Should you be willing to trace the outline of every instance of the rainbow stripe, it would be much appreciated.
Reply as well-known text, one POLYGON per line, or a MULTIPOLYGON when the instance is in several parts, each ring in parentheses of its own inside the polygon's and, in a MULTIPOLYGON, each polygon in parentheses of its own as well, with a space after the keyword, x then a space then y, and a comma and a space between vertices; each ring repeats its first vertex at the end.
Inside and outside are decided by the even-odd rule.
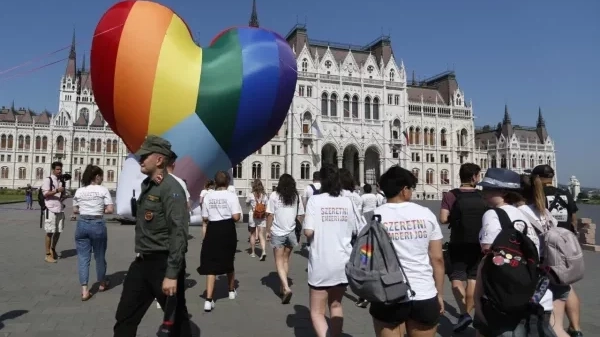
POLYGON ((122 138, 130 151, 135 152, 140 147, 146 135, 153 134, 169 139, 182 162, 176 166, 176 174, 187 181, 191 193, 199 192, 206 177, 211 177, 218 170, 227 170, 257 150, 275 135, 283 123, 293 98, 297 77, 295 56, 286 41, 276 33, 262 29, 242 27, 228 29, 218 34, 209 47, 202 49, 194 43, 190 29, 182 19, 168 8, 150 1, 123 1, 110 8, 101 19, 95 31, 91 52, 92 84, 96 100, 103 116, 114 132, 122 138))
POLYGON ((364 265, 366 265, 369 260, 372 256, 373 252, 373 249, 371 245, 362 245, 360 251, 361 263, 364 265))

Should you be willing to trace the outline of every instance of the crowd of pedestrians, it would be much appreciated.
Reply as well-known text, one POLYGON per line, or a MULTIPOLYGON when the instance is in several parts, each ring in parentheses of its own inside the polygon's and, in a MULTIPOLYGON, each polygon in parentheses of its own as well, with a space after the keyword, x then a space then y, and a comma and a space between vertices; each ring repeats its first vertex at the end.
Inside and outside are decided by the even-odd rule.
MULTIPOLYGON (((583 278, 583 256, 572 243, 575 236, 577 207, 569 193, 553 186, 554 171, 549 165, 539 165, 527 176, 502 168, 489 168, 482 179, 478 165, 467 163, 460 167, 461 186, 444 194, 439 218, 429 209, 411 201, 418 180, 409 170, 396 166, 389 168, 374 185, 359 186, 350 171, 326 163, 313 176, 313 181, 300 194, 292 175, 282 174, 273 193, 267 194, 260 179, 253 181, 246 199, 248 206, 249 256, 266 262, 268 245, 272 248, 274 268, 279 277, 281 304, 291 303, 293 291, 288 281, 292 252, 304 236, 308 260, 307 276, 309 289, 310 317, 317 337, 342 336, 344 318, 342 300, 352 277, 347 270, 351 255, 359 252, 369 258, 378 252, 367 251, 354 242, 374 226, 382 226, 386 233, 409 291, 397 300, 389 302, 369 301, 359 297, 355 305, 369 309, 376 337, 434 337, 445 310, 443 296, 445 277, 449 279, 460 313, 453 330, 459 334, 472 324, 480 337, 537 336, 582 337, 579 322, 579 300, 571 284, 583 278), (440 224, 448 226, 451 234, 445 250, 440 224), (562 323, 566 315, 570 324, 565 328, 562 323)), ((166 312, 163 328, 175 336, 191 336, 184 284, 191 204, 185 181, 172 174, 176 157, 168 141, 150 135, 136 154, 140 159, 141 171, 147 175, 135 208, 135 257, 127 273, 116 315, 114 336, 135 336, 140 320, 155 299, 166 312)), ((236 222, 242 220, 242 207, 227 173, 220 170, 206 185, 200 197, 203 232, 200 262, 196 272, 206 277, 205 312, 216 310, 213 298, 215 280, 218 275, 227 275, 230 300, 236 300, 235 257, 237 246, 236 222)), ((109 190, 102 186, 103 170, 90 164, 82 175, 82 184, 73 197, 73 212, 78 215, 75 237, 82 301, 88 300, 92 295, 88 287, 90 261, 93 253, 101 291, 108 289, 106 253, 108 238, 104 215, 115 211, 109 190)), ((64 226, 64 184, 60 179, 62 164, 52 163, 52 174, 42 185, 44 203, 43 216, 47 262, 56 263, 56 245, 64 226)), ((395 283, 381 275, 382 285, 395 283)))

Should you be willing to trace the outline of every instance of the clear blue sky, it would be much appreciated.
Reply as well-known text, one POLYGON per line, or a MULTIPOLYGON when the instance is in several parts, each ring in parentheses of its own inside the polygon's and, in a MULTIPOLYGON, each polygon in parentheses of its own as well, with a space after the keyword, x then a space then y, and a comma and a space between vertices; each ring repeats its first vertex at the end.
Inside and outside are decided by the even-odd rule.
MULTIPOLYGON (((319 0, 290 1, 274 0, 257 0, 260 25, 285 35, 296 22, 306 23, 310 38, 363 45, 378 37, 383 32, 391 35, 395 57, 403 59, 409 75, 415 70, 417 77, 427 77, 452 68, 456 71, 459 83, 468 98, 473 98, 477 125, 495 124, 502 120, 504 104, 508 104, 514 124, 535 126, 538 106, 542 108, 550 134, 557 144, 559 182, 566 183, 571 175, 576 175, 584 186, 600 186, 600 159, 597 140, 600 111, 598 107, 598 80, 600 76, 600 0, 580 0, 571 2, 552 0, 509 1, 465 0, 456 1, 440 0, 319 0)), ((116 1, 108 0, 85 1, 75 0, 21 0, 3 1, 0 28, 1 53, 0 72, 30 59, 69 45, 73 28, 77 29, 78 57, 90 49, 92 34, 101 15, 116 1)), ((227 26, 248 23, 252 0, 185 1, 181 0, 161 0, 186 20, 202 44, 207 44, 214 35, 227 26)), ((65 68, 65 61, 13 79, 6 78, 16 73, 0 74, 0 105, 26 106, 36 110, 47 109, 53 112, 57 111, 59 79, 65 68)), ((19 72, 67 57, 68 49, 39 63, 15 71, 19 72)))

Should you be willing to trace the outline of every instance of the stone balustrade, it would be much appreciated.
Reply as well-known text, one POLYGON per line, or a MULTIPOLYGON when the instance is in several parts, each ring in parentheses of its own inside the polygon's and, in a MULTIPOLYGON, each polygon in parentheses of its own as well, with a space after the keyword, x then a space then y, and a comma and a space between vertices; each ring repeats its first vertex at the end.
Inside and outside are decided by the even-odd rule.
POLYGON ((600 246, 596 245, 596 224, 592 222, 592 219, 588 218, 580 218, 578 220, 577 229, 579 237, 579 240, 581 244, 583 249, 586 250, 598 252, 600 251, 600 246))

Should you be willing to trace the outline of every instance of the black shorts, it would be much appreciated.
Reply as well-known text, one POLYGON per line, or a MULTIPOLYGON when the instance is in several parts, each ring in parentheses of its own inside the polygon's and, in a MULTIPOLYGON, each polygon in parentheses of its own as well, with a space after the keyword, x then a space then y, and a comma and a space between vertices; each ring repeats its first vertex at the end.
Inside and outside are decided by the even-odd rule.
POLYGON ((309 284, 309 288, 313 289, 314 290, 328 290, 332 288, 339 287, 341 287, 346 288, 348 285, 348 283, 341 283, 336 285, 330 286, 313 286, 309 284))
POLYGON ((390 325, 397 326, 409 320, 414 321, 428 327, 432 327, 438 324, 440 317, 440 307, 437 296, 430 299, 404 302, 402 303, 387 305, 380 303, 371 303, 369 312, 374 319, 390 325))
POLYGON ((483 256, 480 244, 474 243, 476 244, 468 243, 450 243, 448 247, 448 251, 451 269, 448 274, 450 281, 457 280, 464 281, 476 279, 478 266, 483 256))

